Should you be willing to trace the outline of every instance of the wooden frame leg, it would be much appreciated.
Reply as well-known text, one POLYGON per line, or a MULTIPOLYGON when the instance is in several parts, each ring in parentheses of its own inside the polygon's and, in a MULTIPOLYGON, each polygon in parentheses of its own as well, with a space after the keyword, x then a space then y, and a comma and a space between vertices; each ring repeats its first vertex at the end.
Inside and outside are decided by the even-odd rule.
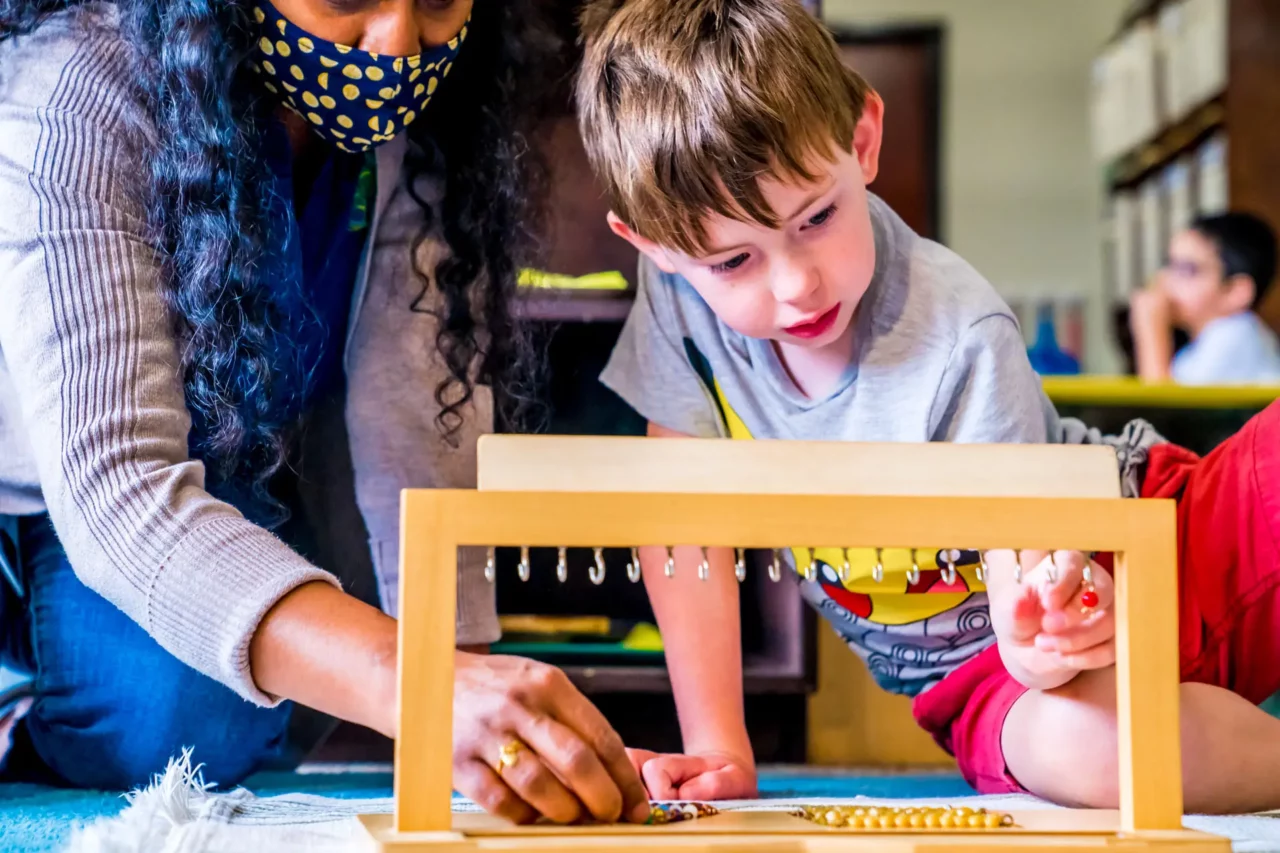
POLYGON ((408 491, 402 500, 401 537, 400 605, 397 692, 398 714, 394 772, 395 828, 397 832, 449 832, 452 827, 452 726, 458 550, 445 519, 445 505, 439 501, 424 501, 420 493, 408 491), (431 613, 405 613, 412 603, 431 602, 431 613))
POLYGON ((1117 720, 1119 740, 1120 804, 1122 832, 1182 829, 1183 803, 1180 724, 1180 678, 1178 622, 1178 577, 1175 510, 1171 504, 1151 510, 1162 511, 1158 522, 1141 531, 1130 551, 1116 555, 1115 587, 1117 720))

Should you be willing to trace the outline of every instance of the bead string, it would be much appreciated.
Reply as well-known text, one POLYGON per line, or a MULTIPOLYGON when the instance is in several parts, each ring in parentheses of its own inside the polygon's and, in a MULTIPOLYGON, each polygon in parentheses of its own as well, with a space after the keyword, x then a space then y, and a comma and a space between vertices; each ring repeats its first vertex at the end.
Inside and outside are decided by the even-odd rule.
MULTIPOLYGON (((902 830, 947 831, 994 830, 1015 826, 1013 816, 1007 813, 964 807, 900 807, 831 805, 827 806, 805 806, 784 812, 827 828, 850 830, 902 830)), ((681 822, 714 816, 721 812, 712 804, 697 802, 652 803, 648 824, 653 825, 681 822)))
POLYGON ((822 826, 849 829, 901 829, 956 830, 996 829, 1014 826, 1011 814, 970 808, 922 807, 897 808, 893 807, 810 806, 803 809, 803 817, 822 826))

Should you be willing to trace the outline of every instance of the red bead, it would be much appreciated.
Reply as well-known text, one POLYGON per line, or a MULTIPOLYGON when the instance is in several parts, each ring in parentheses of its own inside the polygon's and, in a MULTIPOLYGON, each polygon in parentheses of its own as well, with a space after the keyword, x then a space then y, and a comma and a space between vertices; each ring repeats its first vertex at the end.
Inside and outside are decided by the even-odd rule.
POLYGON ((1095 590, 1089 589, 1081 592, 1081 602, 1084 607, 1089 608, 1093 608, 1097 607, 1099 600, 1098 594, 1095 590))

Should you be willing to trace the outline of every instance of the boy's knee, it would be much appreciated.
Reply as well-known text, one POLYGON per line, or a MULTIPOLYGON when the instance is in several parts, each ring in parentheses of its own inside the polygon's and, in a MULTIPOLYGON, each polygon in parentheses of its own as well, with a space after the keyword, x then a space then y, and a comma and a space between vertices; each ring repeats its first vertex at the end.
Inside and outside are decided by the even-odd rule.
POLYGON ((1114 691, 1114 668, 1083 674, 1068 684, 1051 691, 1033 691, 1024 695, 1010 712, 1005 724, 1003 742, 1007 766, 1019 782, 1034 794, 1058 803, 1087 808, 1117 808, 1119 800, 1119 763, 1114 691))

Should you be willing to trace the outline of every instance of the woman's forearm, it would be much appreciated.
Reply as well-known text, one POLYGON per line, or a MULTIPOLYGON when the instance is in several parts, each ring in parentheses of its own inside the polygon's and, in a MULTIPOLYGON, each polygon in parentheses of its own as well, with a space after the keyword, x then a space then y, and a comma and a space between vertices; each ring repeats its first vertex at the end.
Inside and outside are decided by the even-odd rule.
POLYGON ((250 645, 250 667, 256 685, 268 695, 288 699, 348 721, 363 725, 390 737, 395 737, 395 711, 397 628, 395 619, 324 582, 300 585, 278 601, 260 623, 250 645))

